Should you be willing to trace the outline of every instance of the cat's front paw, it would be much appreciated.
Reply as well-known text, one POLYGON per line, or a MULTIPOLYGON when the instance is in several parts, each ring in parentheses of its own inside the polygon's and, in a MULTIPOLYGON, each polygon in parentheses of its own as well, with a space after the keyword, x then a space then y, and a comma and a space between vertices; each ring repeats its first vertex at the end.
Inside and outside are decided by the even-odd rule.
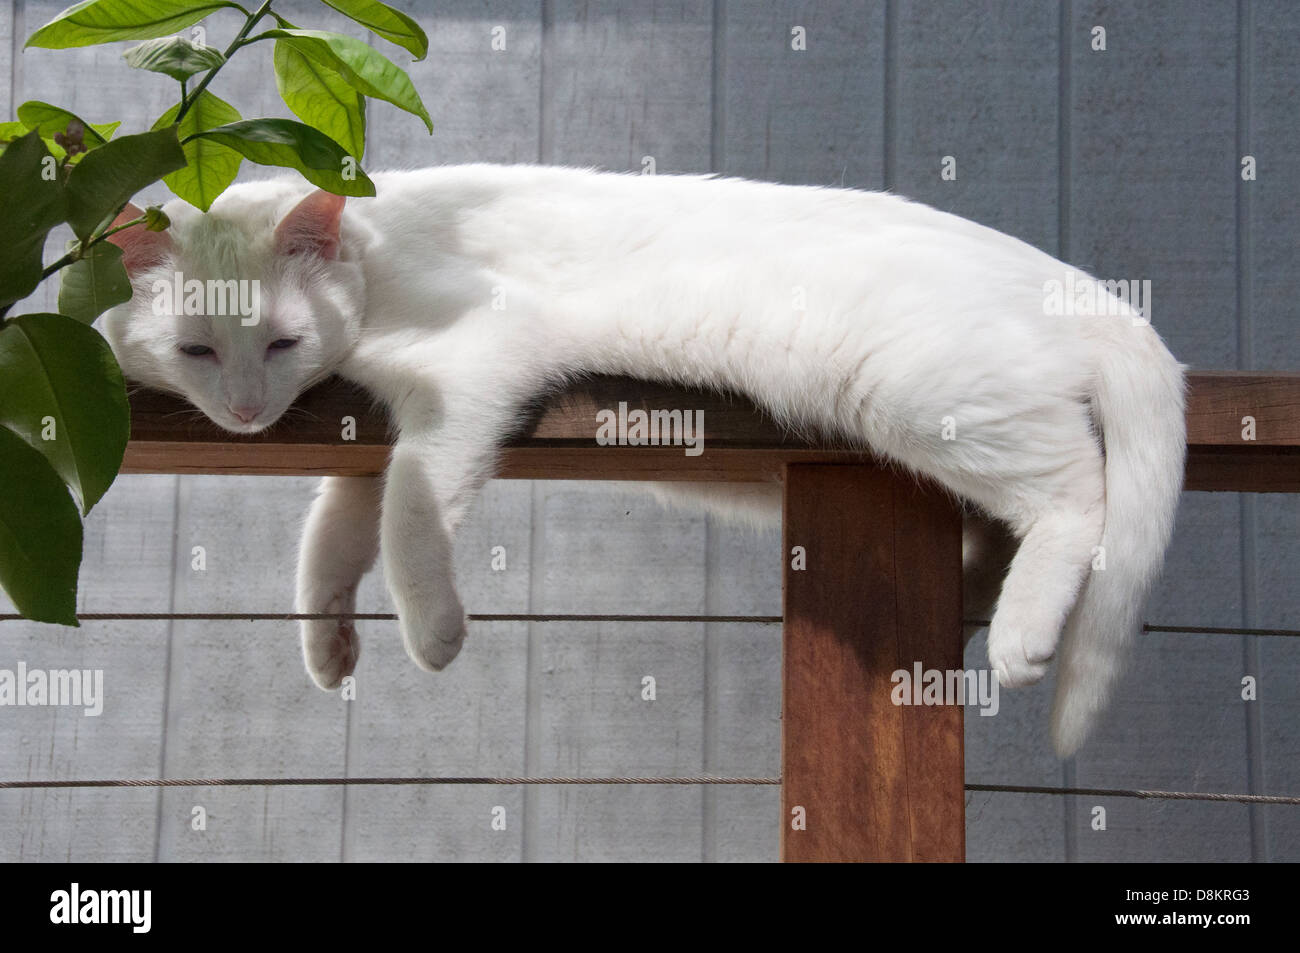
POLYGON ((467 633, 465 615, 459 601, 453 599, 446 609, 433 612, 413 612, 401 613, 401 628, 405 647, 410 658, 423 669, 434 672, 440 671, 454 659, 459 652, 467 633))
MULTIPOLYGON (((301 621, 301 636, 304 661, 309 674, 317 686, 324 690, 336 690, 344 678, 354 672, 360 652, 360 643, 354 622, 350 619, 322 619, 301 621)), ((332 600, 321 610, 321 614, 345 614, 354 611, 354 598, 342 596, 332 600)))
POLYGON ((1055 638, 1049 639, 1030 637, 1014 626, 1000 624, 996 616, 989 630, 988 645, 988 656, 991 669, 998 677, 1001 687, 1016 688, 1036 683, 1045 675, 1055 648, 1055 638))

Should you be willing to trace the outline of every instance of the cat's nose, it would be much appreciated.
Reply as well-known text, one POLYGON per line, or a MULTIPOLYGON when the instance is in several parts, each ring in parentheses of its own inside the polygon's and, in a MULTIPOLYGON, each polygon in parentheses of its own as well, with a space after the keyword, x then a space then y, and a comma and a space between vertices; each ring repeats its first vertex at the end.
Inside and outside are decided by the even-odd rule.
POLYGON ((265 408, 261 407, 245 407, 247 406, 235 407, 233 406, 229 408, 231 413, 242 422, 247 423, 251 423, 261 412, 265 408))

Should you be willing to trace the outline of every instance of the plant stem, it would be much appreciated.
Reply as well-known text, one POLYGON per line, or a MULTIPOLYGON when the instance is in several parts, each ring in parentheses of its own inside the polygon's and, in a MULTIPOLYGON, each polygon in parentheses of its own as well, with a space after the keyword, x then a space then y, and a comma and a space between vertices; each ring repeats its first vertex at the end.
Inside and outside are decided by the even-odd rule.
POLYGON ((107 230, 98 236, 94 237, 86 247, 92 247, 110 236, 133 226, 147 223, 147 216, 141 216, 137 218, 107 230))
POLYGON ((147 216, 141 216, 130 221, 109 229, 85 243, 80 242, 58 260, 43 269, 41 280, 43 281, 61 269, 82 259, 89 249, 114 234, 127 228, 146 223, 147 216))
MULTIPOLYGON (((244 25, 224 53, 227 62, 260 20, 270 12, 272 0, 265 0, 254 13, 248 16, 244 25)), ((201 95, 215 76, 226 63, 222 63, 208 71, 187 102, 183 102, 174 122, 178 125, 188 110, 201 95)))
POLYGON ((43 269, 41 279, 43 281, 56 272, 80 259, 83 252, 82 246, 79 244, 62 257, 53 263, 43 269))
POLYGON ((263 40, 274 38, 273 34, 278 30, 268 30, 240 41, 241 48, 263 40))

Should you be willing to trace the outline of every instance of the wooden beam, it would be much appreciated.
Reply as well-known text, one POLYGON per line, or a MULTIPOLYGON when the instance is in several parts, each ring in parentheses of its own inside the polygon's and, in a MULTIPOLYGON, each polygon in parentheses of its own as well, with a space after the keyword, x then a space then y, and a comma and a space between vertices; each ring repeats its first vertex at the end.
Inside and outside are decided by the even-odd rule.
MULTIPOLYGON (((871 457, 831 448, 781 428, 745 399, 622 378, 596 378, 557 394, 521 422, 520 434, 503 452, 500 476, 514 478, 677 480, 779 480, 784 466, 801 463, 864 462, 871 457), (598 446, 595 441, 597 411, 617 408, 622 401, 631 409, 688 409, 704 412, 703 454, 687 457, 682 448, 598 446)), ((144 390, 132 395, 132 435, 123 472, 310 474, 362 475, 383 472, 391 437, 388 422, 366 394, 337 379, 306 393, 292 413, 265 433, 243 438, 225 434, 177 398, 144 390), (350 439, 345 439, 345 417, 352 420, 350 439)), ((1250 374, 1235 372, 1192 373, 1187 414, 1189 452, 1188 489, 1300 492, 1300 373, 1250 374), (1244 439, 1245 418, 1254 419, 1253 439, 1244 439)))
POLYGON ((1198 371, 1189 374, 1190 386, 1186 410, 1189 445, 1240 448, 1245 444, 1269 447, 1300 447, 1300 372, 1281 372, 1198 371), (1255 421, 1255 436, 1248 441, 1243 434, 1247 416, 1255 421))
POLYGON ((964 859, 963 712, 959 705, 894 705, 894 671, 962 670, 961 514, 948 496, 884 469, 860 465, 792 465, 785 480, 782 765, 782 858, 787 861, 960 861, 964 859))
POLYGON ((1185 490, 1290 493, 1300 492, 1300 447, 1265 447, 1242 450, 1233 447, 1189 446, 1184 486, 1185 490))

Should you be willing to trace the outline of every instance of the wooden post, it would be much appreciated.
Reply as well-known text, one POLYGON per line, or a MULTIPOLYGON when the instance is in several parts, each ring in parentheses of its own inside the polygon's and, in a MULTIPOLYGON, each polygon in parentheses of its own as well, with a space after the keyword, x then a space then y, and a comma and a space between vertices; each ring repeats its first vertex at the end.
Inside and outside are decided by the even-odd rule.
POLYGON ((958 508, 936 490, 919 486, 914 478, 869 465, 796 464, 786 469, 784 524, 784 591, 782 859, 786 861, 964 861, 963 711, 958 705, 896 706, 891 698, 895 670, 962 669, 961 528, 958 508), (807 562, 799 569, 798 552, 807 562))

